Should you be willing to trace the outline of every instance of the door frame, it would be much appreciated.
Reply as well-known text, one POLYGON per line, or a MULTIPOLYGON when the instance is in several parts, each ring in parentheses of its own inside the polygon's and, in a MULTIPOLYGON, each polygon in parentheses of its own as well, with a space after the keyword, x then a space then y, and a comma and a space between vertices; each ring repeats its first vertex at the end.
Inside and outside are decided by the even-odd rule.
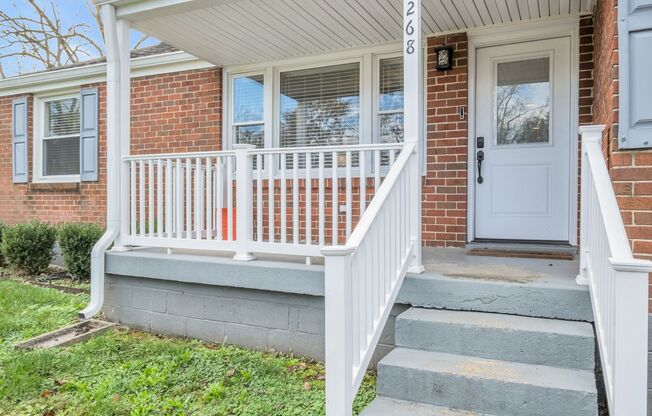
POLYGON ((578 134, 579 120, 579 25, 580 15, 571 17, 543 19, 535 22, 519 23, 496 27, 479 29, 468 32, 468 113, 467 126, 468 136, 467 147, 468 151, 467 172, 467 242, 475 241, 475 197, 476 175, 475 152, 476 124, 476 51, 480 48, 505 45, 530 41, 569 37, 571 45, 571 76, 570 107, 571 111, 570 122, 570 146, 569 193, 569 245, 576 246, 578 242, 578 224, 579 184, 578 148, 579 142, 578 134))

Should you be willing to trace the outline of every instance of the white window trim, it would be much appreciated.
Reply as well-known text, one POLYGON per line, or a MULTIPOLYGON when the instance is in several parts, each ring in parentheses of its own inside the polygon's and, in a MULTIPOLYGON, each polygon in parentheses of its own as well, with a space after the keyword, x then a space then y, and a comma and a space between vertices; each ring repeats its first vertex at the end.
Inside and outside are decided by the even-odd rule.
MULTIPOLYGON (((34 99, 33 135, 34 139, 32 164, 33 168, 32 183, 74 183, 81 182, 81 174, 71 175, 43 175, 43 163, 44 119, 45 104, 51 101, 69 98, 79 98, 79 91, 65 91, 50 95, 35 96, 34 99)), ((58 136, 55 138, 68 137, 72 136, 58 136)))

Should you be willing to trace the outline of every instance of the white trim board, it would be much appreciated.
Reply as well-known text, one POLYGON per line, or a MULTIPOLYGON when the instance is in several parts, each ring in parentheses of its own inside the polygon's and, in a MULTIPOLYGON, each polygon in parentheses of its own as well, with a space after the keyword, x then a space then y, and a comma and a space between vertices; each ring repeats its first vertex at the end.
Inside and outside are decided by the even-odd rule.
POLYGON ((577 212, 579 201, 579 186, 578 181, 579 171, 577 154, 579 143, 578 135, 579 117, 579 23, 581 16, 573 16, 539 21, 505 25, 501 26, 475 30, 467 32, 468 42, 468 145, 467 200, 467 243, 475 240, 475 183, 476 174, 475 151, 475 134, 476 114, 475 108, 476 96, 475 92, 476 64, 476 52, 478 48, 554 38, 565 37, 571 37, 571 129, 570 144, 571 148, 570 167, 569 229, 569 243, 575 247, 578 243, 578 223, 577 212), (549 20, 554 20, 556 24, 551 25, 549 20))
MULTIPOLYGON (((31 93, 48 93, 94 83, 106 82, 106 62, 95 64, 23 75, 16 77, 0 80, 0 97, 31 93)), ((168 73, 192 70, 212 68, 217 66, 180 51, 131 59, 131 77, 135 78, 168 73)))

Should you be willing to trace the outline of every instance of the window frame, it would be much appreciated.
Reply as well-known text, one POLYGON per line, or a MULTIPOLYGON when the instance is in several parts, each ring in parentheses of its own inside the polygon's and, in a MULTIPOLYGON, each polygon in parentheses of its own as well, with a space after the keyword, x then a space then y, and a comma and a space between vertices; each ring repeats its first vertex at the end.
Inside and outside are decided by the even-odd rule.
POLYGON ((354 58, 344 59, 323 61, 308 63, 301 65, 294 65, 276 66, 274 73, 273 114, 274 119, 273 126, 272 146, 275 148, 281 148, 280 125, 281 97, 280 90, 281 84, 280 82, 282 73, 289 72, 330 67, 349 64, 359 64, 360 86, 359 85, 360 105, 358 121, 359 133, 359 139, 358 144, 364 144, 369 142, 368 139, 369 135, 363 133, 363 126, 365 118, 364 103, 364 94, 365 74, 363 57, 356 57, 354 58))
POLYGON ((373 108, 372 131, 372 137, 376 139, 375 143, 380 143, 380 116, 387 114, 404 114, 404 105, 400 111, 392 110, 388 110, 380 111, 380 62, 385 59, 397 58, 398 57, 403 57, 403 53, 399 51, 397 52, 391 52, 383 54, 378 54, 374 55, 373 86, 373 108))
POLYGON ((283 72, 331 66, 350 63, 358 63, 360 67, 360 135, 359 144, 380 143, 380 139, 377 135, 377 112, 379 77, 379 59, 403 56, 400 44, 393 43, 388 45, 342 51, 319 55, 275 61, 225 67, 223 81, 223 102, 227 104, 223 130, 222 149, 227 150, 233 149, 235 141, 234 126, 238 124, 233 122, 233 81, 238 77, 264 74, 265 93, 264 94, 265 148, 280 148, 280 74, 283 72))
POLYGON ((232 92, 230 94, 230 99, 228 102, 227 116, 230 124, 229 132, 229 136, 232 144, 235 144, 235 132, 238 127, 256 126, 261 125, 263 126, 264 134, 264 146, 267 147, 266 119, 265 97, 267 93, 266 89, 268 82, 268 78, 264 71, 253 71, 255 72, 250 72, 235 74, 230 81, 230 88, 232 92), (261 120, 241 122, 237 122, 233 121, 235 104, 235 94, 233 94, 235 79, 257 76, 261 75, 263 76, 263 86, 264 90, 263 95, 263 116, 261 120))
MULTIPOLYGON (((72 98, 80 99, 80 94, 78 90, 74 90, 45 95, 34 96, 33 104, 34 108, 33 126, 32 127, 34 139, 33 154, 33 168, 32 183, 77 183, 81 182, 81 173, 76 174, 58 175, 45 175, 44 172, 44 141, 48 140, 64 138, 77 137, 80 141, 81 147, 81 131, 75 135, 62 135, 45 138, 45 106, 49 102, 72 98)), ((81 104, 80 106, 80 119, 81 117, 81 104)))

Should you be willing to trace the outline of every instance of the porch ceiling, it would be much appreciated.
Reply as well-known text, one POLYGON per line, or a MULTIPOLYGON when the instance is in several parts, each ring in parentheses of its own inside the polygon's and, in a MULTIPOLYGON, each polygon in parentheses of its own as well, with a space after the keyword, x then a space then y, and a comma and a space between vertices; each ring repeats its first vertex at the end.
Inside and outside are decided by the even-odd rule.
MULTIPOLYGON (((323 53, 343 49, 396 42, 402 38, 402 0, 158 0, 99 0, 118 4, 118 15, 132 21, 134 27, 198 57, 218 65, 241 64, 323 53)), ((591 13, 596 0, 423 0, 423 34, 428 35, 528 20, 591 13)))

